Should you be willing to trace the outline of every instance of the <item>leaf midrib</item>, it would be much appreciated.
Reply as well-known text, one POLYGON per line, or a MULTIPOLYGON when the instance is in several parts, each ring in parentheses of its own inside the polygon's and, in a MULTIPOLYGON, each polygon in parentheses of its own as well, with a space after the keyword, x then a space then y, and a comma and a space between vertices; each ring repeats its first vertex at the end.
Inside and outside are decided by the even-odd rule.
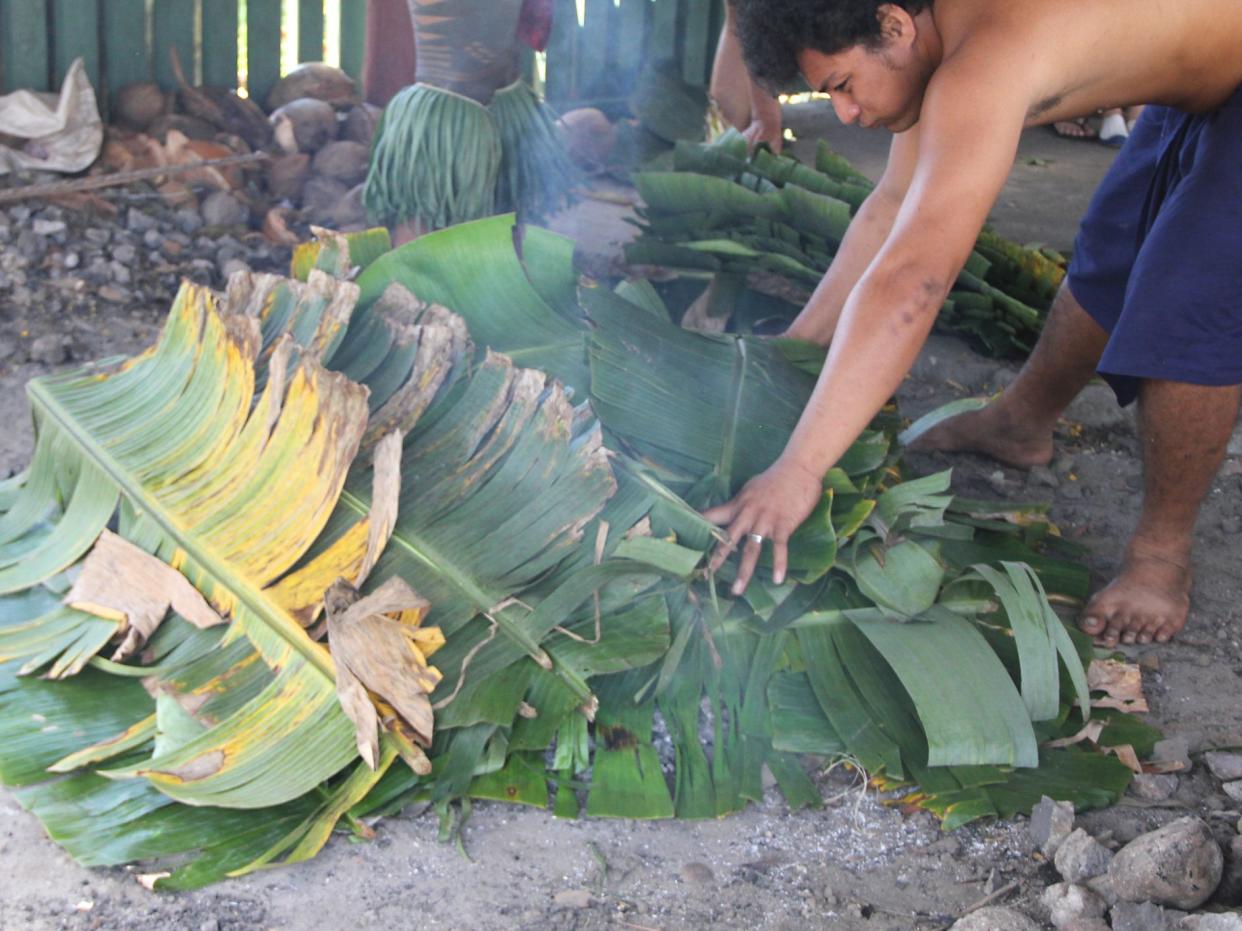
POLYGON ((293 620, 272 609, 267 599, 245 578, 232 571, 229 566, 207 547, 194 541, 171 517, 165 508, 148 494, 147 490, 132 477, 110 453, 87 433, 79 429, 78 423, 42 383, 34 382, 27 387, 31 402, 41 407, 60 427, 116 484, 123 494, 136 504, 205 570, 283 638, 296 651, 331 682, 335 684, 335 666, 327 650, 309 639, 304 630, 293 620))

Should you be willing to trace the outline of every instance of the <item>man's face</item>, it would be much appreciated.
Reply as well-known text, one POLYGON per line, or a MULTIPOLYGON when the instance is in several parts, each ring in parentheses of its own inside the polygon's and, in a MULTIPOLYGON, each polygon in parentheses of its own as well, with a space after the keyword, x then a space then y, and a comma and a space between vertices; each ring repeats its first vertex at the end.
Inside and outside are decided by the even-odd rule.
POLYGON ((864 128, 883 127, 897 134, 913 127, 918 121, 930 71, 910 46, 900 43, 887 42, 878 48, 856 45, 831 55, 808 49, 798 55, 798 64, 811 89, 830 95, 838 117, 846 124, 857 123, 864 128))

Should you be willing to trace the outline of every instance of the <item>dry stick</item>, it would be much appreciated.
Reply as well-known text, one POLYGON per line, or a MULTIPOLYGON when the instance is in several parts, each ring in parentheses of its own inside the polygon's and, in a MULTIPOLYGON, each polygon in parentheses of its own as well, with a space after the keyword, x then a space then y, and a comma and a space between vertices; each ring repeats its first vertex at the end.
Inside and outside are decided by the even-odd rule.
POLYGON ((1014 891, 1018 889, 1020 885, 1020 881, 1015 880, 975 903, 962 913, 962 917, 973 913, 999 900, 1004 898, 1014 891))
POLYGON ((0 205, 32 198, 47 197, 119 186, 166 176, 186 173, 205 168, 255 163, 268 160, 271 156, 266 151, 191 162, 94 176, 75 180, 31 185, 0 190, 0 205))

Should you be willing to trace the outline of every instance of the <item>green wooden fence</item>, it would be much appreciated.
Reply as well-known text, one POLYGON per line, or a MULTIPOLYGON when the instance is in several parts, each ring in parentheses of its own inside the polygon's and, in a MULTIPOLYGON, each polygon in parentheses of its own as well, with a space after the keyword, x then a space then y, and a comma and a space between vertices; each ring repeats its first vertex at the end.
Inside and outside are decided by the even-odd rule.
MULTIPOLYGON (((334 57, 353 76, 360 74, 364 50, 365 0, 0 0, 0 93, 19 88, 55 90, 72 60, 83 56, 90 79, 105 101, 109 92, 131 82, 154 80, 167 87, 175 86, 168 50, 176 47, 188 77, 210 85, 246 87, 250 95, 261 101, 281 75, 281 61, 324 60, 325 38, 335 38, 334 57), (292 38, 282 27, 296 22, 296 55, 290 55, 292 38)), ((706 84, 723 15, 724 0, 555 0, 554 32, 546 57, 546 92, 560 106, 623 95, 628 82, 643 62, 670 60, 691 84, 706 84)))

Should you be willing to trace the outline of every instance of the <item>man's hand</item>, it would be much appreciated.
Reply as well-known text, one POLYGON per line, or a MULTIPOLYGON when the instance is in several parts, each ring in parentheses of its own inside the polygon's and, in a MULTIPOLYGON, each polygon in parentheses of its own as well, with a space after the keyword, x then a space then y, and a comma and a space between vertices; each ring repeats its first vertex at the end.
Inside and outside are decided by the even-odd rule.
POLYGON ((730 542, 717 547, 710 564, 711 571, 716 572, 740 544, 742 549, 738 571, 732 590, 735 596, 743 594, 753 575, 763 544, 751 535, 757 535, 773 545, 773 579, 778 585, 784 582, 788 560, 787 544, 791 536, 813 511, 823 495, 823 480, 803 465, 781 459, 763 473, 751 479, 731 501, 703 513, 709 521, 725 527, 730 542))

